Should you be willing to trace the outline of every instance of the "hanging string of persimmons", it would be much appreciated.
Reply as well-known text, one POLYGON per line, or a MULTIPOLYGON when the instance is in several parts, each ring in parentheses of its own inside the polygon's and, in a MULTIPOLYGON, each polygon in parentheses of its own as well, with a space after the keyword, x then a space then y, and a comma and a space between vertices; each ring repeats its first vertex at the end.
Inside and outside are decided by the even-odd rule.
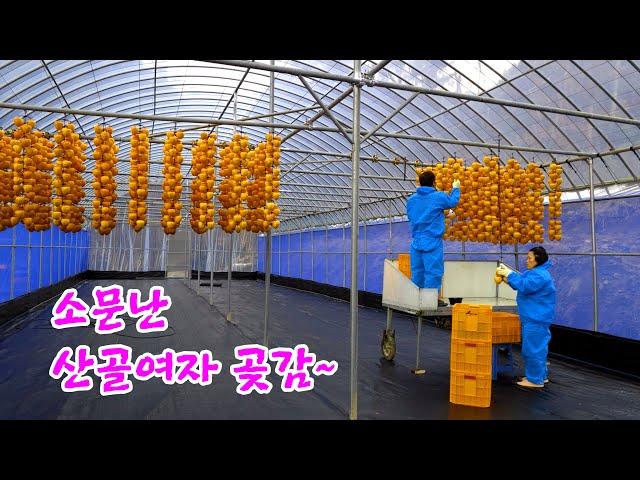
MULTIPOLYGON (((37 130, 34 120, 15 117, 12 128, 0 132, 0 231, 22 223, 30 231, 43 231, 56 224, 63 232, 77 232, 83 228, 85 208, 79 205, 85 196, 82 174, 85 170, 87 144, 83 143, 73 124, 59 120, 54 123, 56 131, 53 135, 37 130)), ((265 232, 280 226, 279 215, 281 138, 270 133, 255 147, 250 146, 247 134, 235 133, 229 143, 218 143, 216 135, 203 132, 191 147, 191 203, 189 222, 195 233, 202 234, 214 228, 214 196, 220 204, 217 223, 227 233, 246 231, 256 233, 265 232), (216 166, 221 182, 216 187, 216 166)), ((461 180, 461 201, 447 217, 445 238, 449 240, 513 244, 543 241, 544 197, 544 171, 533 162, 524 168, 512 158, 502 167, 497 156, 486 156, 482 161, 465 166, 462 159, 451 158, 440 164, 415 168, 417 175, 426 170, 435 171, 438 190, 449 191, 455 178, 461 180)), ((108 235, 116 225, 116 201, 118 149, 111 126, 95 125, 92 142, 95 164, 91 186, 95 195, 92 203, 91 226, 102 235, 108 235)), ((166 235, 175 234, 182 221, 182 205, 180 201, 183 188, 183 131, 173 130, 166 133, 163 152, 161 225, 166 235)), ((146 128, 131 126, 128 221, 132 229, 138 233, 146 226, 149 167, 150 135, 146 128)), ((551 163, 548 174, 549 199, 547 239, 560 242, 562 236, 561 217, 562 209, 561 199, 562 167, 551 163)))
MULTIPOLYGON (((465 166, 462 159, 449 158, 446 162, 430 166, 416 168, 417 176, 424 171, 433 171, 436 178, 436 186, 439 190, 450 191, 454 180, 459 180, 461 184, 461 198, 453 213, 445 217, 445 239, 454 241, 483 242, 507 244, 526 244, 531 242, 542 243, 544 239, 544 197, 542 193, 544 188, 544 173, 537 163, 530 163, 524 168, 514 159, 509 159, 504 167, 499 164, 499 157, 491 155, 484 157, 482 162, 475 161, 469 166, 465 166)), ((560 241, 562 237, 561 217, 562 209, 560 188, 562 181, 562 167, 555 163, 550 165, 548 177, 549 194, 547 239, 551 241, 560 241)))

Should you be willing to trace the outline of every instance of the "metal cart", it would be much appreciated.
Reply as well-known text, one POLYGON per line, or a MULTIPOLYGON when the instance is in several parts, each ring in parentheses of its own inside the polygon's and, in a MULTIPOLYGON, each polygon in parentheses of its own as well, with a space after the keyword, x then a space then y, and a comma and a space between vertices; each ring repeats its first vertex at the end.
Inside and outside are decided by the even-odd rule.
POLYGON ((495 285, 494 278, 495 270, 499 262, 495 261, 445 261, 442 285, 442 296, 449 299, 449 306, 438 307, 438 289, 419 288, 405 275, 400 271, 397 260, 385 259, 384 268, 382 303, 387 309, 387 323, 381 341, 382 354, 385 359, 392 360, 396 353, 395 332, 392 328, 392 311, 396 310, 418 316, 416 355, 416 365, 412 372, 416 374, 424 374, 425 370, 420 367, 420 342, 423 317, 451 317, 453 304, 458 303, 491 305, 495 311, 504 311, 517 313, 516 300, 516 292, 504 282, 499 285, 495 285))

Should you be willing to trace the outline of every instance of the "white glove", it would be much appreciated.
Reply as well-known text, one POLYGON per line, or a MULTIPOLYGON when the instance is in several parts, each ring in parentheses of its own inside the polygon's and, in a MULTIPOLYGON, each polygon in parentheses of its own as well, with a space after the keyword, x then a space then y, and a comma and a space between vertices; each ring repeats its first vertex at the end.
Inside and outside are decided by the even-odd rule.
POLYGON ((460 189, 460 180, 457 179, 453 181, 452 188, 456 188, 460 189))
POLYGON ((511 272, 512 274, 512 270, 510 269, 505 265, 501 263, 499 267, 496 270, 496 275, 498 275, 506 278, 511 272))

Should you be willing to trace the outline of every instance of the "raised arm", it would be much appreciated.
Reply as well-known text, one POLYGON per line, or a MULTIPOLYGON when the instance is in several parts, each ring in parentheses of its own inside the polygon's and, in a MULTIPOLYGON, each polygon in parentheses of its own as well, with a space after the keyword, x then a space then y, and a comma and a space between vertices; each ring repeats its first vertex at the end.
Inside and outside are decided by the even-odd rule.
POLYGON ((443 209, 454 208, 458 205, 460 198, 460 191, 459 187, 454 187, 449 194, 441 191, 439 196, 443 209))

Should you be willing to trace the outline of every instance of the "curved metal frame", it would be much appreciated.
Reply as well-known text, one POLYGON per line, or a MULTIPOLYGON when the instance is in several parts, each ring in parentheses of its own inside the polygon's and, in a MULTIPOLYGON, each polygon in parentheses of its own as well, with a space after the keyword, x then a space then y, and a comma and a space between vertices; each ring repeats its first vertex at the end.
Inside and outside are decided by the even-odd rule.
MULTIPOLYGON (((68 99, 75 106, 95 96, 96 100, 84 106, 99 105, 101 109, 130 110, 156 113, 166 108, 178 112, 199 112, 213 114, 201 106, 213 100, 223 104, 227 94, 215 94, 216 90, 232 90, 235 81, 240 111, 248 115, 265 114, 269 97, 269 71, 202 62, 192 66, 187 62, 165 66, 155 61, 141 69, 141 61, 105 61, 95 65, 88 60, 63 64, 41 61, 21 65, 23 71, 5 84, 9 98, 45 98, 47 104, 68 99), (182 69, 186 75, 172 82, 172 69, 182 69), (185 85, 195 89, 185 98, 185 85), (190 68, 198 69, 195 74, 188 74, 190 68)), ((428 96, 424 106, 410 102, 411 95, 383 88, 363 91, 363 97, 372 99, 369 105, 363 104, 360 114, 363 122, 388 133, 393 128, 398 132, 415 131, 426 137, 437 130, 444 132, 453 139, 459 138, 452 126, 463 127, 483 144, 483 137, 494 133, 505 140, 513 139, 512 134, 492 124, 472 101, 459 98, 454 106, 437 96, 428 96), (455 110, 464 105, 477 127, 467 127, 455 110), (417 123, 412 119, 422 114, 428 117, 417 123), (425 106, 433 106, 436 111, 426 112, 425 106), (408 121, 410 126, 399 129, 408 121)), ((350 186, 345 176, 351 172, 348 158, 329 159, 322 151, 344 151, 350 148, 342 135, 335 131, 300 131, 300 136, 288 140, 293 149, 314 151, 304 156, 303 152, 283 152, 282 167, 301 163, 300 174, 295 170, 286 178, 292 196, 309 195, 309 204, 321 209, 339 202, 324 201, 312 187, 314 183, 323 185, 329 195, 350 186), (305 174, 309 167, 314 170, 314 175, 305 174), (323 177, 315 173, 324 171, 328 175, 323 177)), ((523 99, 532 104, 531 98, 513 83, 517 79, 535 74, 577 111, 576 106, 560 88, 549 80, 541 70, 550 65, 562 66, 560 61, 549 61, 536 65, 522 61, 527 70, 517 68, 518 74, 508 78, 487 62, 480 60, 501 82, 485 90, 460 68, 446 61, 428 63, 434 71, 427 72, 418 65, 399 60, 372 65, 373 72, 381 65, 380 71, 406 85, 420 77, 441 89, 446 88, 433 72, 444 72, 454 82, 463 78, 489 99, 502 87, 509 86, 523 99), (409 72, 397 73, 399 67, 409 72)), ((378 137, 371 135, 362 145, 363 157, 392 155, 402 157, 415 151, 438 160, 441 154, 476 158, 480 147, 463 145, 460 153, 445 143, 428 144, 412 138, 378 137)), ((404 182, 396 177, 406 166, 402 164, 365 162, 361 164, 362 186, 388 192, 402 190, 404 182)), ((295 78, 286 74, 278 74, 279 87, 272 98, 277 109, 294 109, 315 100, 295 78)), ((339 80, 329 77, 323 78, 313 77, 314 84, 320 87, 319 99, 327 106, 342 97, 339 80)), ((324 127, 332 127, 333 121, 313 102, 305 113, 282 113, 283 122, 308 118, 324 127)), ((512 130, 517 134, 524 133, 544 149, 546 144, 529 128, 535 123, 526 123, 503 104, 491 104, 492 110, 512 118, 519 127, 512 130)), ((310 72, 321 72, 330 66, 338 66, 345 76, 354 74, 352 66, 336 61, 292 61, 293 68, 305 68, 310 72)), ((633 119, 621 103, 579 63, 570 61, 573 66, 611 100, 628 118, 633 119)), ((550 126, 575 150, 579 150, 576 142, 547 112, 541 112, 546 122, 534 121, 541 129, 550 126)), ((349 127, 352 113, 351 105, 338 103, 331 112, 338 124, 349 127)), ((573 191, 589 185, 571 162, 570 171, 564 171, 573 191)), ((620 180, 604 161, 594 161, 593 174, 604 188, 612 183, 597 173, 600 162, 614 181, 620 180)), ((614 146, 593 119, 585 118, 592 130, 614 151, 614 146)), ((110 121, 117 135, 127 130, 131 120, 110 121)), ((614 154, 635 181, 639 178, 620 152, 614 154)), ((242 127, 252 138, 260 138, 264 133, 264 127, 242 127)), ((121 150, 125 173, 129 146, 125 142, 121 150)), ((0 73, 15 67, 17 61, 9 61, 0 66, 0 73)), ((79 117, 78 125, 84 129, 93 122, 90 118, 79 117)), ((43 114, 40 119, 51 125, 57 114, 43 114)), ((186 135, 185 147, 198 133, 194 132, 186 135)), ((0 117, 0 124, 8 121, 9 113, 0 117)), ((628 61, 635 71, 640 71, 636 62, 628 61)), ((153 165, 150 171, 157 172, 161 166, 153 165)), ((155 121, 144 121, 155 128, 155 121)), ((584 82, 576 80, 586 92, 584 82)), ((93 165, 93 159, 89 157, 88 166, 93 165)), ((223 126, 221 137, 227 134, 223 126)))

